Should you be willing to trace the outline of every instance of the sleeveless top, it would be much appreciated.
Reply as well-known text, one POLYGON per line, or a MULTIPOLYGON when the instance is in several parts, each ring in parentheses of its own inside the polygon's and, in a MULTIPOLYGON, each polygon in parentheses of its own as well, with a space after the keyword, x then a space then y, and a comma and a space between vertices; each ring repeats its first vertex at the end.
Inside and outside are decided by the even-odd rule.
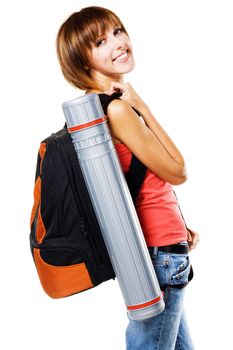
MULTIPOLYGON (((147 169, 146 175, 136 200, 135 206, 145 239, 148 246, 163 246, 178 243, 187 240, 187 229, 181 212, 178 203, 177 198, 174 192, 172 185, 158 177, 155 173, 147 169)), ((132 157, 132 153, 126 145, 122 143, 117 143, 115 146, 123 172, 126 173, 129 169, 132 157)), ((103 107, 105 114, 107 114, 107 106, 113 99, 118 98, 121 94, 115 93, 110 96, 103 94, 99 94, 100 101, 103 107)), ((139 116, 140 114, 137 110, 133 108, 139 116)))

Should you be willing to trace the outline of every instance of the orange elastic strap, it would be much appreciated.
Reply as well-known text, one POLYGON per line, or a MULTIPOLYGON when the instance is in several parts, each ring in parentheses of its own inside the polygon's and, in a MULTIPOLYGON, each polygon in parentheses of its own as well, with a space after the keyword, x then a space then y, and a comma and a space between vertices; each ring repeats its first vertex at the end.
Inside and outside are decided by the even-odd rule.
POLYGON ((135 310, 147 307, 156 303, 160 301, 163 298, 160 296, 158 297, 153 299, 147 302, 140 304, 127 306, 127 309, 130 310, 135 310))
POLYGON ((70 133, 81 130, 82 129, 95 125, 96 125, 105 121, 106 119, 107 121, 107 116, 104 116, 102 117, 89 122, 79 125, 78 125, 68 128, 68 130, 70 133))

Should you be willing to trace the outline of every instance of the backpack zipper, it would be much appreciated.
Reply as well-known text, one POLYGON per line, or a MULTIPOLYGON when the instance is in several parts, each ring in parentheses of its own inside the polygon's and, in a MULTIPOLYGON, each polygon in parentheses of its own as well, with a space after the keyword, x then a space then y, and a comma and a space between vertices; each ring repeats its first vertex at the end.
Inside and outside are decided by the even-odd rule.
POLYGON ((66 242, 58 242, 50 244, 44 242, 40 244, 36 243, 32 236, 31 238, 30 236, 30 240, 33 247, 42 250, 46 249, 47 250, 61 248, 73 251, 77 253, 83 260, 83 262, 88 264, 87 269, 88 271, 91 270, 91 276, 93 276, 96 282, 97 279, 98 280, 95 272, 93 268, 90 260, 84 250, 83 250, 79 247, 74 248, 73 245, 66 244, 68 243, 66 242))

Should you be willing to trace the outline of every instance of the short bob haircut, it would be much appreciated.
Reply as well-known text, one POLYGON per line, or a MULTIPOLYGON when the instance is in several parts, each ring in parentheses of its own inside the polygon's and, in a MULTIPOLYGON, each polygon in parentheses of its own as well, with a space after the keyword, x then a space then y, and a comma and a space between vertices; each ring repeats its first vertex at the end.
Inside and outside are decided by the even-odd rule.
POLYGON ((76 12, 69 16, 61 26, 57 35, 56 44, 58 59, 65 79, 74 86, 82 90, 98 90, 101 88, 97 82, 91 76, 88 66, 90 60, 92 48, 96 43, 97 38, 101 33, 104 34, 113 26, 117 25, 121 27, 122 31, 128 34, 120 19, 111 11, 105 8, 96 6, 91 6, 82 9, 78 12, 76 12))

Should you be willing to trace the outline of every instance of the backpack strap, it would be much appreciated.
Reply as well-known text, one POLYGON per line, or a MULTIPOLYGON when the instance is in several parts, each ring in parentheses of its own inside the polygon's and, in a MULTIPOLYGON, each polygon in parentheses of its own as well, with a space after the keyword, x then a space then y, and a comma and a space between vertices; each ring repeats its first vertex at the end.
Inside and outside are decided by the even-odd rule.
MULTIPOLYGON (((115 99, 120 99, 120 97, 122 94, 123 93, 118 93, 116 92, 111 95, 103 94, 98 94, 103 108, 105 114, 107 114, 107 108, 111 101, 115 99)), ((136 113, 140 116, 140 114, 138 110, 133 107, 132 107, 136 113)))
POLYGON ((147 168, 133 153, 129 171, 125 174, 125 176, 131 195, 134 203, 142 185, 147 171, 147 168))
MULTIPOLYGON (((129 171, 125 174, 125 176, 134 204, 143 182, 146 174, 147 168, 133 153, 130 167, 129 171)), ((111 95, 103 94, 99 94, 99 97, 105 114, 107 114, 107 108, 110 102, 115 99, 119 99, 122 94, 123 93, 114 93, 111 95)), ((139 116, 140 116, 140 114, 137 110, 132 107, 139 116)))
POLYGON ((118 93, 116 92, 111 95, 103 94, 102 93, 98 94, 101 104, 103 108, 104 113, 107 115, 107 108, 111 101, 115 99, 120 99, 120 97, 122 94, 123 93, 118 93))

